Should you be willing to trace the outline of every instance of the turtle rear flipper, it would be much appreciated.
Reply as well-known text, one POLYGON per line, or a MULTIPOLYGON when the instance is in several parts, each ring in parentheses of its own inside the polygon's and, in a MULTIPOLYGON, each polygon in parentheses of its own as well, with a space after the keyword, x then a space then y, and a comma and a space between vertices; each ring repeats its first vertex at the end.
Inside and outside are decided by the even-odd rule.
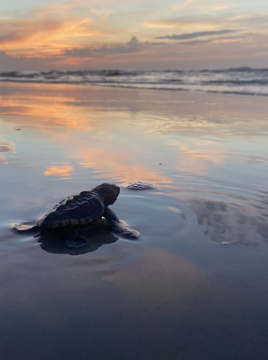
POLYGON ((39 230, 39 227, 35 225, 34 226, 32 225, 18 224, 14 224, 14 223, 10 225, 16 230, 21 232, 25 232, 39 230))
POLYGON ((41 235, 40 228, 36 225, 32 226, 34 225, 18 224, 11 224, 11 225, 13 228, 14 229, 20 233, 25 234, 32 233, 38 231, 39 231, 39 233, 34 235, 34 237, 39 237, 41 235))
POLYGON ((132 239, 136 239, 140 236, 139 232, 135 230, 130 228, 124 221, 120 221, 116 214, 110 209, 107 206, 107 209, 105 215, 106 220, 108 224, 112 229, 115 233, 124 237, 132 239))

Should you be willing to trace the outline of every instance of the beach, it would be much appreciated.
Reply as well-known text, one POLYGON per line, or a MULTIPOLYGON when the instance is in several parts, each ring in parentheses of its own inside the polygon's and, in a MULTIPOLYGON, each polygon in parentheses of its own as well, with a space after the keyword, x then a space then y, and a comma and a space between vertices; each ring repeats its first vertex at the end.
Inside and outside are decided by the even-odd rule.
POLYGON ((267 97, 263 96, 96 86, 77 84, 55 84, 1 82, 0 87, 0 309, 0 355, 5 360, 90 359, 155 360, 178 359, 201 360, 263 360, 267 359, 268 301, 268 190, 267 186, 268 164, 268 110, 267 97), (121 188, 120 196, 111 208, 120 218, 141 234, 140 239, 135 241, 123 239, 113 233, 105 226, 83 236, 88 237, 88 247, 82 251, 63 248, 57 240, 57 234, 40 239, 18 233, 11 228, 13 223, 34 224, 60 200, 105 182, 116 184, 121 188), (155 183, 155 190, 130 191, 125 186, 134 180, 155 183))

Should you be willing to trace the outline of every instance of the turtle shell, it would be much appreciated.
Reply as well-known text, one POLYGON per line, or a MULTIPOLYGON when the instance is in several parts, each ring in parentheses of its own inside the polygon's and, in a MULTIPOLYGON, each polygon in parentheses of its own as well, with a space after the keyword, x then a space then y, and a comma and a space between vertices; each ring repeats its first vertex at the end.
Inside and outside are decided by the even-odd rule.
POLYGON ((86 225, 91 223, 101 218, 105 210, 105 206, 102 200, 99 195, 91 191, 84 191, 80 193, 69 197, 61 201, 48 213, 39 220, 37 224, 41 229, 50 228, 64 227, 68 225, 86 225))

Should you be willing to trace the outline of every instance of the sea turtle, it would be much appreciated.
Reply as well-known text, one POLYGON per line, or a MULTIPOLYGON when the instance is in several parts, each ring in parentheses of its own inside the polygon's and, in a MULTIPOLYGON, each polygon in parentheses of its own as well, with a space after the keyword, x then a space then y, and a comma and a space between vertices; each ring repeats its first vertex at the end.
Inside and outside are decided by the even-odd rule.
POLYGON ((120 192, 120 188, 112 184, 104 183, 88 191, 83 191, 79 194, 73 195, 61 201, 49 212, 39 220, 36 226, 29 227, 31 226, 17 224, 13 224, 14 228, 19 231, 40 230, 40 233, 36 237, 40 235, 47 230, 60 227, 65 229, 65 239, 66 243, 73 241, 79 237, 78 227, 88 227, 103 217, 105 217, 108 224, 112 229, 115 232, 130 238, 138 238, 140 233, 128 227, 128 225, 122 221, 120 221, 116 215, 108 206, 114 204, 120 192))

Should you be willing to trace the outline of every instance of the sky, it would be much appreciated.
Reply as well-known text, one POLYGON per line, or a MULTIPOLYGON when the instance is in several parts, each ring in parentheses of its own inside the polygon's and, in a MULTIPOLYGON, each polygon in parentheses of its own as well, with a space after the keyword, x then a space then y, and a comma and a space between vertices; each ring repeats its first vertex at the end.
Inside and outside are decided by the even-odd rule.
POLYGON ((46 0, 0 0, 0 72, 8 71, 37 70, 45 71, 54 70, 103 69, 137 70, 198 69, 216 69, 246 66, 258 68, 268 68, 268 0, 103 0, 50 1, 46 0))

